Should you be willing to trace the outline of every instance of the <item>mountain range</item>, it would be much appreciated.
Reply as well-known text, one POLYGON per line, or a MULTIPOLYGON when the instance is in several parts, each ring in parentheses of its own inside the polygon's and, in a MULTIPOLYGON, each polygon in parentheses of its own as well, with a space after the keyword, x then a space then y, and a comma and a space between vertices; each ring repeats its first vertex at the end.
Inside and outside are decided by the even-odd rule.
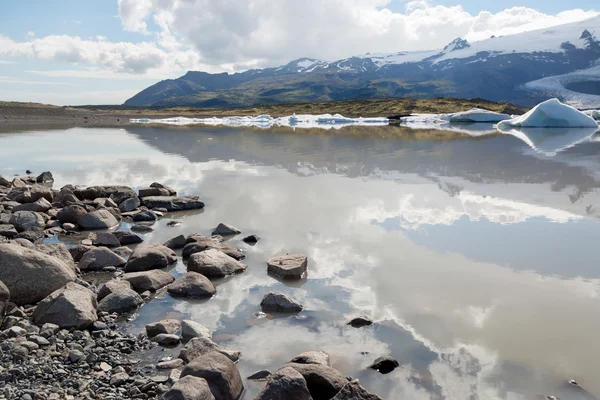
POLYGON ((262 104, 333 101, 338 100, 407 97, 440 97, 483 98, 496 101, 506 101, 525 106, 530 106, 551 96, 560 98, 582 108, 600 107, 600 41, 596 35, 600 30, 600 16, 583 21, 509 36, 495 37, 472 43, 458 37, 442 49, 428 51, 375 54, 370 53, 332 62, 308 58, 302 58, 276 68, 255 69, 233 74, 225 73, 213 74, 191 70, 180 78, 161 81, 147 88, 125 102, 126 106, 185 106, 208 107, 241 107, 262 104))

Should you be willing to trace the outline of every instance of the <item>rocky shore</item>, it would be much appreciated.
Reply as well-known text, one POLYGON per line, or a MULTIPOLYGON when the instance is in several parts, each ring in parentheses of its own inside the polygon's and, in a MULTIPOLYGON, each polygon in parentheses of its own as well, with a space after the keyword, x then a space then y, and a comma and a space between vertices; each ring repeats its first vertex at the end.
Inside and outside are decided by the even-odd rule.
MULTIPOLYGON (((217 226, 210 237, 195 233, 175 237, 165 243, 146 243, 137 232, 153 230, 152 225, 167 213, 204 208, 204 204, 197 196, 179 196, 174 189, 158 183, 136 190, 123 186, 64 187, 53 190, 54 179, 49 171, 35 176, 16 177, 10 180, 0 177, 0 399, 199 399, 238 400, 244 392, 243 380, 236 365, 243 355, 238 351, 222 348, 212 340, 212 331, 194 321, 167 319, 147 325, 144 332, 136 336, 125 332, 120 321, 154 298, 158 292, 166 291, 174 298, 211 298, 218 291, 210 280, 245 272, 244 253, 228 244, 227 239, 242 232, 224 223, 217 226), (179 259, 176 249, 187 263, 187 273, 177 279, 168 271, 179 259), (157 362, 158 349, 181 347, 177 358, 163 357, 157 362), (56 236, 71 236, 77 244, 45 243, 56 236), (98 271, 108 273, 109 280, 99 282, 88 278, 98 271)), ((298 355, 275 372, 260 371, 247 379, 266 381, 256 400, 280 399, 380 399, 367 391, 356 381, 335 370, 327 353, 316 351, 298 355)), ((308 259, 305 255, 281 253, 265 261, 268 275, 281 280, 302 280, 308 277, 308 259)), ((282 293, 267 293, 260 304, 263 312, 292 315, 302 311, 304 306, 282 293)), ((371 368, 382 373, 391 372, 399 363, 385 357, 375 361, 371 368)), ((357 328, 372 324, 368 318, 360 317, 348 323, 357 328)), ((255 244, 260 238, 252 234, 243 241, 255 244)))

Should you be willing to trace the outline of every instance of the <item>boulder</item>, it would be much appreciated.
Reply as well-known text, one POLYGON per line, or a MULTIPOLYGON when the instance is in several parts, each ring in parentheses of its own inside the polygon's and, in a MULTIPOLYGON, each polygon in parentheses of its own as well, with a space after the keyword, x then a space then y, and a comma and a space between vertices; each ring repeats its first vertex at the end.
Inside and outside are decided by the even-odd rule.
POLYGON ((207 381, 204 379, 189 375, 178 380, 163 396, 163 400, 215 400, 207 381))
POLYGON ((189 258, 188 265, 188 271, 197 272, 206 276, 207 277, 213 277, 217 278, 243 272, 246 270, 247 266, 243 264, 219 250, 215 249, 211 249, 194 254, 189 258))
POLYGON ((88 251, 83 255, 79 262, 78 266, 81 271, 87 271, 100 270, 106 267, 120 267, 125 265, 127 261, 109 249, 104 247, 99 247, 88 251))
POLYGON ((168 319, 145 325, 146 332, 149 338, 151 338, 160 334, 176 334, 182 327, 182 322, 178 320, 174 319, 168 319))
POLYGON ((181 378, 188 376, 193 376, 206 379, 210 389, 215 399, 222 400, 238 400, 244 391, 243 383, 238 370, 234 363, 225 356, 217 352, 213 351, 208 353, 201 357, 195 359, 182 370, 181 378))
POLYGON ((132 218, 134 222, 153 222, 157 220, 158 218, 157 214, 152 211, 148 210, 134 214, 132 218))
POLYGON ((183 258, 188 258, 192 255, 197 253, 211 249, 216 249, 221 251, 233 258, 239 261, 245 258, 245 255, 240 251, 230 246, 223 241, 222 237, 218 236, 209 238, 198 234, 188 237, 186 240, 186 244, 183 249, 182 254, 183 258))
POLYGON ((113 313, 117 313, 119 314, 129 312, 134 310, 144 303, 143 299, 141 298, 139 294, 132 290, 124 287, 119 287, 110 294, 102 299, 98 305, 98 311, 113 313))
POLYGON ((95 239, 93 239, 93 245, 95 246, 118 247, 122 246, 119 240, 113 233, 107 232, 104 232, 95 234, 95 239))
POLYGON ((365 326, 369 326, 373 323, 369 318, 365 317, 355 317, 346 324, 351 326, 354 328, 360 328, 365 326))
POLYGON ((268 269, 268 274, 284 280, 298 280, 304 278, 307 272, 307 257, 299 254, 279 254, 272 257, 267 261, 268 269))
POLYGON ((205 337, 196 337, 189 341, 180 352, 179 357, 187 363, 188 363, 197 358, 213 351, 219 352, 234 362, 238 361, 241 353, 237 351, 233 351, 222 349, 213 341, 209 338, 205 337))
POLYGON ((306 364, 290 363, 283 366, 283 368, 290 367, 299 372, 305 379, 311 395, 314 400, 327 400, 331 399, 340 392, 343 387, 348 383, 348 380, 338 371, 328 366, 317 364, 306 364))
POLYGON ((87 230, 108 229, 117 226, 119 223, 112 213, 105 209, 94 211, 84 215, 77 221, 78 225, 83 229, 87 230))
POLYGON ((212 233, 212 235, 229 236, 240 234, 241 232, 240 230, 230 225, 222 223, 220 223, 215 229, 212 233))
POLYGON ((174 250, 184 248, 186 244, 186 240, 185 236, 181 235, 175 237, 164 243, 164 246, 174 250))
POLYGON ((11 295, 11 301, 19 305, 34 304, 43 299, 50 294, 76 279, 76 275, 70 266, 55 257, 49 256, 38 251, 29 249, 15 244, 0 244, 0 280, 4 282, 10 291, 11 295))
POLYGON ((179 197, 175 196, 151 196, 142 198, 142 204, 150 209, 157 208, 165 208, 169 212, 199 209, 204 209, 204 203, 198 200, 200 199, 196 196, 183 196, 179 197))
POLYGON ((10 300, 10 292, 7 286, 1 281, 0 282, 0 326, 2 325, 2 321, 7 307, 7 304, 10 300))
POLYGON ((3 236, 10 239, 16 237, 18 233, 15 227, 11 224, 0 224, 0 236, 3 236))
POLYGON ((325 352, 321 351, 308 351, 310 352, 305 352, 293 358, 290 362, 294 363, 303 364, 318 364, 327 366, 331 367, 332 366, 331 362, 331 358, 329 354, 325 352))
POLYGON ((15 227, 18 232, 31 231, 42 231, 45 227, 45 222, 41 214, 36 212, 28 211, 18 211, 12 215, 9 221, 15 227))
POLYGON ((256 400, 280 400, 284 399, 303 400, 312 400, 305 378, 296 370, 290 367, 286 367, 279 370, 271 376, 263 389, 255 399, 256 400))
POLYGON ((42 197, 34 202, 21 204, 13 208, 12 212, 22 211, 45 212, 51 209, 53 205, 49 201, 42 197))
POLYGON ((135 210, 139 207, 140 207, 141 203, 140 199, 136 196, 128 198, 119 204, 119 208, 121 212, 130 212, 135 210))
POLYGON ((81 245, 76 245, 69 248, 68 250, 72 257, 75 262, 79 262, 85 253, 86 253, 94 248, 95 247, 83 245, 79 244, 81 245))
POLYGON ((174 251, 165 246, 157 244, 149 244, 138 246, 130 257, 125 267, 125 271, 130 272, 136 272, 164 268, 176 262, 177 261, 177 257, 174 251))
POLYGON ((200 273, 193 272, 189 272, 180 278, 179 278, 169 285, 167 291, 173 296, 193 298, 209 298, 216 294, 216 290, 214 286, 208 278, 200 273))
POLYGON ((98 198, 111 198, 115 203, 119 204, 126 199, 131 197, 135 197, 136 193, 131 188, 124 186, 93 186, 85 188, 76 188, 73 193, 79 198, 83 200, 94 200, 98 198))
POLYGON ((40 326, 46 323, 51 323, 57 325, 61 328, 67 329, 74 328, 80 330, 88 327, 97 320, 96 308, 98 307, 95 294, 90 290, 82 286, 75 283, 69 283, 65 286, 55 291, 41 301, 36 308, 33 314, 33 319, 36 324, 40 326))
POLYGON ((297 313, 302 311, 303 306, 294 300, 284 294, 271 292, 265 295, 262 300, 260 304, 261 307, 264 312, 289 313, 297 313))
POLYGON ((156 343, 162 346, 168 347, 172 346, 176 346, 180 343, 181 339, 178 335, 172 334, 158 334, 151 339, 151 341, 156 343))
POLYGON ((54 182, 54 179, 52 173, 48 171, 43 172, 37 176, 36 181, 38 183, 47 183, 54 182))
POLYGON ((347 383, 341 390, 332 400, 383 400, 379 396, 370 393, 359 384, 358 380, 354 380, 347 383))
POLYGON ((167 189, 155 187, 148 187, 146 188, 140 188, 138 192, 139 192, 139 197, 142 198, 153 196, 171 196, 171 193, 167 189))
POLYGON ((201 337, 208 338, 210 339, 212 336, 212 332, 211 330, 196 322, 189 320, 184 320, 181 322, 182 332, 182 336, 184 340, 188 340, 201 337))
POLYGON ((64 207, 58 212, 57 217, 58 220, 63 223, 72 223, 77 224, 78 222, 87 212, 85 208, 79 205, 75 204, 71 204, 64 207))
POLYGON ((133 232, 125 231, 117 231, 119 232, 114 232, 114 234, 119 241, 122 246, 123 246, 142 243, 143 239, 134 233, 133 232))
POLYGON ((139 293, 145 292, 146 290, 156 291, 172 283, 175 279, 170 273, 160 270, 153 270, 149 271, 135 272, 123 275, 122 279, 130 282, 133 289, 139 293))
POLYGON ((11 186, 11 183, 1 175, 0 176, 0 186, 9 187, 11 186))
POLYGON ((52 202, 54 197, 54 193, 50 188, 40 185, 35 184, 30 187, 16 187, 12 189, 7 196, 10 200, 16 201, 20 203, 32 203, 36 201, 41 198, 45 198, 47 201, 52 202))
POLYGON ((390 373, 398 367, 399 367, 398 361, 393 358, 389 356, 384 356, 376 359, 372 364, 367 367, 371 369, 376 370, 382 374, 386 374, 390 373))
POLYGON ((120 280, 110 280, 101 286, 98 291, 98 299, 99 301, 116 291, 117 291, 123 288, 132 290, 131 285, 128 281, 120 280))
POLYGON ((56 243, 50 244, 36 244, 34 248, 39 251, 43 253, 57 258, 64 262, 72 268, 75 269, 75 262, 68 248, 64 244, 56 243))

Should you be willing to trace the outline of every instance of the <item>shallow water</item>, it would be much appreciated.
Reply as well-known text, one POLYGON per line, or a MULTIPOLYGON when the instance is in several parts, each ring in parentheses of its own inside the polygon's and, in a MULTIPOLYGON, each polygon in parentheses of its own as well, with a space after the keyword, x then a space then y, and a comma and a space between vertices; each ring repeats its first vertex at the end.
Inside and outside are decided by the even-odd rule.
MULTIPOLYGON (((170 185, 183 194, 198 194, 206 204, 205 211, 168 215, 156 224, 156 232, 144 235, 145 241, 161 243, 179 234, 208 233, 221 221, 264 238, 254 247, 245 245, 238 236, 229 242, 247 252, 248 272, 219 282, 216 296, 208 301, 175 301, 164 293, 142 308, 129 328, 137 332, 147 323, 167 317, 191 318, 215 330, 215 338, 223 347, 243 351, 239 367, 243 376, 264 368, 274 370, 302 351, 323 349, 332 355, 335 367, 347 375, 359 378, 364 386, 386 399, 533 399, 540 395, 555 395, 563 399, 593 399, 600 391, 597 373, 600 350, 597 339, 600 326, 600 274, 597 242, 600 235, 600 142, 574 135, 573 144, 548 153, 512 135, 421 141, 410 135, 392 135, 389 128, 367 128, 365 135, 267 130, 204 128, 129 127, 125 129, 80 128, 0 134, 0 175, 9 176, 26 170, 54 172, 56 188, 68 183, 92 185, 121 184, 139 188, 156 181, 170 185), (304 284, 287 285, 267 276, 265 259, 280 251, 304 253, 309 256, 309 276, 304 284), (301 318, 257 319, 254 314, 264 293, 275 290, 289 294, 306 306, 301 318), (386 376, 365 369, 377 356, 393 355, 403 366, 386 376), (363 313, 378 322, 372 326, 358 330, 345 326, 347 319, 363 313), (566 383, 574 378, 588 393, 566 383), (171 218, 184 222, 176 227, 166 227, 171 218)), ((245 399, 252 399, 262 385, 246 381, 245 399)), ((181 261, 172 272, 177 276, 186 270, 181 261)))

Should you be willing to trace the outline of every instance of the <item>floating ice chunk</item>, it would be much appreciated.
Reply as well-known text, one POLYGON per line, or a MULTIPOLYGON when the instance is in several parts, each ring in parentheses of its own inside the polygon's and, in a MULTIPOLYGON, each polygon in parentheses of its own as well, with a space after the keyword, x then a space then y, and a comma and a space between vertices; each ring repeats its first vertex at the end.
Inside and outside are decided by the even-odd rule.
POLYGON ((472 136, 485 136, 483 135, 498 133, 493 123, 469 122, 452 122, 448 121, 448 116, 453 114, 414 114, 410 116, 401 118, 401 125, 413 129, 428 129, 449 131, 468 134, 472 136))
POLYGON ((484 123, 497 123, 504 120, 510 120, 512 116, 483 109, 475 108, 468 111, 449 114, 447 114, 442 118, 450 122, 461 122, 484 123))
POLYGON ((589 111, 584 111, 585 114, 596 120, 600 120, 600 110, 587 110, 589 111))
POLYGON ((507 129, 499 128, 501 132, 512 135, 522 140, 536 152, 549 156, 553 156, 560 152, 572 147, 587 140, 592 140, 593 135, 597 132, 597 127, 595 128, 513 128, 507 129))
POLYGON ((537 106, 524 115, 510 120, 503 121, 498 124, 498 128, 523 127, 570 128, 598 128, 598 124, 589 116, 568 105, 563 104, 557 99, 551 99, 537 105, 537 106))

